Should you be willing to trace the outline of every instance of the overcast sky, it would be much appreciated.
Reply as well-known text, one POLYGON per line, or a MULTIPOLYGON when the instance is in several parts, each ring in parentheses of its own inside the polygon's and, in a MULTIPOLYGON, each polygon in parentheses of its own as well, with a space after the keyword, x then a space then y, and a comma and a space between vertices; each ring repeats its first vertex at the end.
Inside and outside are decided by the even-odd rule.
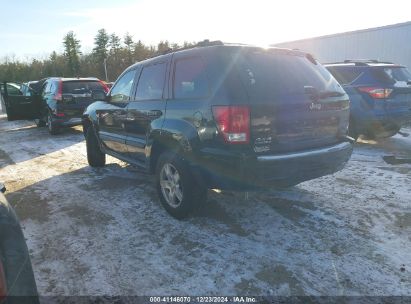
POLYGON ((45 57, 53 51, 62 52, 62 37, 69 31, 74 31, 81 42, 83 52, 90 52, 93 47, 93 39, 98 29, 104 28, 110 33, 114 32, 122 38, 127 31, 133 36, 134 40, 141 40, 147 44, 156 44, 161 40, 180 43, 184 41, 199 41, 205 39, 263 45, 298 39, 397 23, 411 21, 411 1, 403 0, 380 1, 372 0, 310 0, 306 1, 288 0, 281 1, 251 0, 88 0, 53 1, 38 0, 0 0, 0 58, 13 55, 18 58, 45 57))

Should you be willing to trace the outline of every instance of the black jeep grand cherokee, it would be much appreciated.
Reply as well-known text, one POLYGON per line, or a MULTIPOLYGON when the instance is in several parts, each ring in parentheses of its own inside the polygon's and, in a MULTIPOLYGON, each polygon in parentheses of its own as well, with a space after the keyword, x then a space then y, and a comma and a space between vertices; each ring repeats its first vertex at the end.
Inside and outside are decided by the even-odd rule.
POLYGON ((269 49, 209 42, 190 49, 183 49, 134 64, 123 72, 114 85, 105 100, 92 103, 83 114, 83 125, 86 138, 89 165, 98 167, 105 165, 105 153, 144 168, 156 174, 157 189, 163 205, 172 216, 183 219, 195 204, 204 202, 208 188, 245 190, 272 187, 286 187, 341 170, 352 154, 352 140, 347 136, 349 112, 349 100, 345 92, 330 74, 309 54, 293 50, 273 48, 269 49))

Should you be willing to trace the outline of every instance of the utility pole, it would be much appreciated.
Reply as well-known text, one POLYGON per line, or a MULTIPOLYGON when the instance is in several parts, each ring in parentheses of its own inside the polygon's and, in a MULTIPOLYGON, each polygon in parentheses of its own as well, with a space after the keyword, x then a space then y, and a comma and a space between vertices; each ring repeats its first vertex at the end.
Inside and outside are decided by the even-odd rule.
POLYGON ((108 78, 107 69, 106 63, 107 59, 105 57, 104 61, 104 65, 105 73, 106 82, 109 82, 108 78))

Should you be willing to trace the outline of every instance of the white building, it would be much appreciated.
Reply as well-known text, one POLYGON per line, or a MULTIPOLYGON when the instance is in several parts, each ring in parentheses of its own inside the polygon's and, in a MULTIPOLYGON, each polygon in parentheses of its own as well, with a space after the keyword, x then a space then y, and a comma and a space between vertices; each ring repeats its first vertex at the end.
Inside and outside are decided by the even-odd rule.
POLYGON ((299 49, 311 53, 322 63, 341 61, 348 59, 376 59, 382 61, 386 61, 404 65, 411 69, 411 21, 403 23, 374 28, 336 34, 306 39, 275 44, 273 46, 299 49))

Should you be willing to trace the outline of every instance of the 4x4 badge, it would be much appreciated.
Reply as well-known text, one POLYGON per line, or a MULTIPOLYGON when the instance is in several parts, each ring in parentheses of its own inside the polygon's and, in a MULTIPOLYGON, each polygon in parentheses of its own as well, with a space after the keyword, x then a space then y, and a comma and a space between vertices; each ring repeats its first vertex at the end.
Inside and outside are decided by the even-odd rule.
POLYGON ((310 110, 321 110, 322 106, 320 103, 311 103, 309 107, 310 110))

